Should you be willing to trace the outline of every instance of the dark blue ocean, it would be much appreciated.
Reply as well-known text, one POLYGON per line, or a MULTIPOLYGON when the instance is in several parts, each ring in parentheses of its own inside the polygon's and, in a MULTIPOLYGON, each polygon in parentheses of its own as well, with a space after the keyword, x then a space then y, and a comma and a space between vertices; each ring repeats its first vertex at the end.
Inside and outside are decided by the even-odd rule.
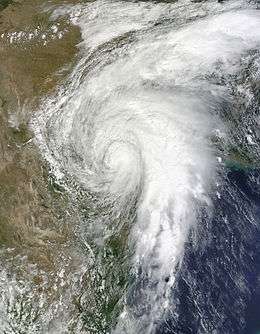
POLYGON ((187 245, 186 252, 181 271, 179 275, 177 287, 174 297, 177 307, 158 328, 158 334, 167 334, 171 333, 180 334, 210 333, 237 334, 260 334, 260 203, 260 169, 238 169, 234 167, 227 170, 225 176, 225 181, 220 189, 220 195, 214 199, 214 207, 212 219, 205 218, 199 228, 199 246, 187 245))

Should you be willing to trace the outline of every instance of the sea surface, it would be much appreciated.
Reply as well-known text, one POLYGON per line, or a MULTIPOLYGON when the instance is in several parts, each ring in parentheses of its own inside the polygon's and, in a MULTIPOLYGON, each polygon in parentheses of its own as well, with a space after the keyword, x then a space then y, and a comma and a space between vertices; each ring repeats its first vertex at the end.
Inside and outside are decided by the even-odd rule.
MULTIPOLYGON (((46 306, 49 315, 55 307, 59 316, 48 321, 48 316, 35 317, 36 326, 27 329, 27 333, 196 334, 260 334, 260 114, 260 13, 257 3, 242 0, 212 1, 137 1, 97 0, 43 5, 42 10, 48 13, 50 21, 64 20, 79 30, 81 37, 77 44, 77 55, 54 90, 43 95, 29 122, 33 142, 48 167, 48 174, 59 193, 66 194, 65 221, 73 231, 73 246, 84 260, 73 265, 66 290, 62 290, 60 299, 46 306)), ((60 40, 69 30, 68 26, 59 34, 59 25, 53 23, 41 38, 46 49, 53 34, 60 40)), ((58 275, 65 282, 70 269, 69 265, 58 275)), ((72 246, 68 244, 65 258, 72 246)))

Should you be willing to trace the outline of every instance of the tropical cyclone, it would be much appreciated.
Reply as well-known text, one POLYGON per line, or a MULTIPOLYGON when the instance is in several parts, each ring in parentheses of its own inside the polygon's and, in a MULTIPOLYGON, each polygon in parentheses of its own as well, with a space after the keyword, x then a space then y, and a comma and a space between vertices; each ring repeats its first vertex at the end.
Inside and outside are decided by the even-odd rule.
POLYGON ((86 189, 113 208, 112 215, 127 215, 135 207, 136 220, 131 230, 129 244, 134 245, 132 268, 136 280, 135 289, 142 289, 136 297, 128 296, 114 333, 155 333, 158 323, 172 307, 171 294, 190 230, 198 224, 201 210, 205 211, 209 220, 212 205, 211 194, 215 186, 218 151, 211 138, 216 137, 225 141, 227 125, 221 114, 221 106, 223 102, 232 104, 232 98, 224 84, 214 81, 214 76, 229 77, 239 72, 241 57, 260 47, 260 12, 240 2, 230 2, 225 5, 207 3, 203 5, 182 3, 168 4, 99 1, 79 8, 75 23, 81 27, 83 39, 81 46, 83 55, 69 79, 70 84, 53 99, 34 122, 36 136, 44 154, 58 175, 69 175, 86 189))

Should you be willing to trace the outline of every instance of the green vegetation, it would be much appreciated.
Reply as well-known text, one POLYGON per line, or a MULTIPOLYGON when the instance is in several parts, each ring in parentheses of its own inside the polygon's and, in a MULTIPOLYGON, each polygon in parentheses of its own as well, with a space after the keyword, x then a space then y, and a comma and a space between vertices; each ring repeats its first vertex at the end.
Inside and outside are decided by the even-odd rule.
POLYGON ((10 4, 14 1, 12 0, 1 0, 0 3, 0 11, 4 9, 10 4))

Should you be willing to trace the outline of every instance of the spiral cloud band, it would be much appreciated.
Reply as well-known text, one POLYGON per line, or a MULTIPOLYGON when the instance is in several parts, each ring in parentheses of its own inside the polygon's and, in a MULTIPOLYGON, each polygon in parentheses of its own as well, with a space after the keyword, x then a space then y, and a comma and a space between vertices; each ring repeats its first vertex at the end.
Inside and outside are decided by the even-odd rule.
MULTIPOLYGON (((211 202, 210 197, 216 174, 216 150, 212 138, 216 136, 225 136, 225 125, 219 113, 220 104, 230 98, 225 86, 214 82, 214 75, 228 76, 238 72, 240 59, 249 51, 260 47, 260 12, 253 9, 245 9, 242 2, 230 2, 220 8, 211 2, 200 7, 196 4, 156 4, 143 2, 107 1, 101 0, 87 6, 71 9, 71 19, 81 27, 83 41, 80 46, 82 57, 69 78, 69 82, 59 95, 49 102, 34 122, 36 137, 44 154, 56 171, 73 177, 82 187, 94 193, 104 202, 113 207, 113 214, 128 213, 132 207, 136 207, 136 218, 130 232, 130 241, 134 246, 132 264, 136 271, 141 269, 150 283, 142 289, 141 298, 146 310, 139 316, 126 305, 125 310, 118 322, 115 333, 154 333, 155 324, 167 311, 171 292, 191 226, 195 227, 202 207, 210 212, 211 202), (163 16, 166 20, 161 24, 156 24, 163 16), (78 15, 73 16, 74 11, 78 11, 78 15)), ((61 15, 62 11, 57 11, 56 15, 61 15)))

